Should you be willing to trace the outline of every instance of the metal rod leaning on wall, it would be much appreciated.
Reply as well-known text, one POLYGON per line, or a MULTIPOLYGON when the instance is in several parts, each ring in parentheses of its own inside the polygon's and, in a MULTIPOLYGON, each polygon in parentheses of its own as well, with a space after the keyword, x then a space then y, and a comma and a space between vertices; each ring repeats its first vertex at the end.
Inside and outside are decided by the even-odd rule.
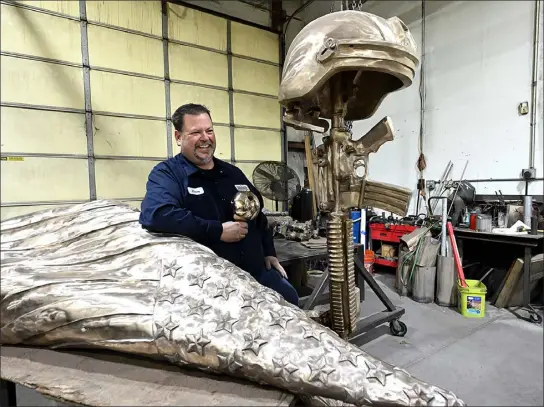
POLYGON ((171 84, 169 70, 169 53, 168 30, 168 3, 166 0, 162 0, 161 3, 162 29, 162 40, 163 50, 164 72, 165 100, 166 133, 167 153, 168 158, 173 156, 172 135, 172 120, 170 86, 171 84))
POLYGON ((542 11, 541 6, 542 0, 536 0, 535 3, 534 28, 533 41, 533 56, 532 77, 531 98, 530 143, 530 149, 529 168, 534 168, 536 136, 537 116, 537 98, 538 74, 539 66, 542 62, 539 56, 540 40, 540 31, 541 13, 542 11))
POLYGON ((84 86, 85 112, 85 124, 87 143, 88 165, 89 191, 90 200, 96 200, 97 196, 96 189, 95 160, 94 155, 94 148, 93 121, 91 95, 90 78, 90 66, 88 40, 87 20, 86 9, 86 0, 79 0, 80 21, 81 33, 81 45, 84 86))

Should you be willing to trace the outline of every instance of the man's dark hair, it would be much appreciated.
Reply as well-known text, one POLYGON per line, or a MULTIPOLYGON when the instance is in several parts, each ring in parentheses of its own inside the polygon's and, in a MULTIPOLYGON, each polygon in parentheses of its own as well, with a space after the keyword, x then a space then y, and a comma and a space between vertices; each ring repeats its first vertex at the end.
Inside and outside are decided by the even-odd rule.
POLYGON ((181 106, 176 110, 172 116, 172 121, 174 126, 176 130, 181 132, 183 128, 184 120, 185 115, 194 115, 207 114, 211 117, 210 111, 204 106, 200 104, 189 103, 181 106))

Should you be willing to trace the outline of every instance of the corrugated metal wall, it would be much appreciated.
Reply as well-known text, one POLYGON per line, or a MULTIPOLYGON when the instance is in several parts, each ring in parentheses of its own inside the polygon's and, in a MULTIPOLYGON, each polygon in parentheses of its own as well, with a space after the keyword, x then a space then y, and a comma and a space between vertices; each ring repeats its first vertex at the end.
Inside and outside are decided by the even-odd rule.
POLYGON ((279 38, 277 34, 183 6, 159 1, 35 1, 1 2, 1 104, 1 219, 62 204, 104 198, 126 201, 138 207, 145 193, 145 185, 150 169, 160 161, 180 151, 174 140, 170 116, 180 104, 189 102, 202 103, 210 107, 217 134, 217 156, 238 165, 249 177, 259 161, 282 159, 281 114, 277 98, 280 74, 279 57, 279 38))

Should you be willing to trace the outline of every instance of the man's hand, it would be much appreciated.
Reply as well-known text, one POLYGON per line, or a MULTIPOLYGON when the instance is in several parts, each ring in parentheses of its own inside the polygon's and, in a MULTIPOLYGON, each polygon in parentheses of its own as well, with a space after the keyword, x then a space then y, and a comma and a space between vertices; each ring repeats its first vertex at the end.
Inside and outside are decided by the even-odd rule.
POLYGON ((283 278, 287 279, 288 278, 287 274, 284 269, 281 265, 276 257, 272 256, 268 256, 266 257, 265 258, 265 263, 266 267, 268 270, 272 267, 279 271, 283 278))
POLYGON ((222 224, 223 228, 223 232, 222 233, 220 239, 225 242, 237 242, 243 239, 247 235, 248 231, 248 226, 246 222, 236 221, 232 221, 230 222, 226 222, 222 224))

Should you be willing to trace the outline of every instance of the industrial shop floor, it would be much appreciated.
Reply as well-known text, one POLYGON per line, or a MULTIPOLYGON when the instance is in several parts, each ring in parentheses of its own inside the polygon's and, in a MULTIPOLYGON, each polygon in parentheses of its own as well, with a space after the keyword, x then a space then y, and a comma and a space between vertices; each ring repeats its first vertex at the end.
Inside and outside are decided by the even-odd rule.
MULTIPOLYGON (((445 308, 434 304, 422 304, 405 297, 400 297, 393 289, 394 274, 376 273, 375 277, 394 304, 405 308, 406 312, 401 319, 409 329, 404 338, 391 336, 387 324, 367 333, 361 348, 376 357, 405 369, 420 379, 452 391, 470 406, 544 406, 543 385, 543 351, 544 341, 542 324, 537 325, 518 318, 510 311, 496 308, 488 304, 485 318, 477 319, 464 318, 454 309, 445 308)), ((362 317, 384 309, 380 301, 368 287, 365 300, 362 305, 362 317)), ((524 311, 520 310, 520 314, 525 316, 524 311)))
MULTIPOLYGON (((517 318, 508 310, 500 310, 488 305, 486 318, 480 319, 465 319, 456 310, 440 307, 435 304, 421 304, 405 297, 399 297, 392 289, 394 275, 377 273, 376 278, 395 305, 403 306, 406 312, 402 319, 409 328, 404 338, 392 336, 386 324, 369 332, 363 339, 362 349, 383 360, 403 368, 425 381, 448 389, 454 392, 470 406, 544 406, 543 391, 543 327, 517 318)), ((56 406, 63 405, 46 399, 34 391, 18 387, 18 405, 23 406, 56 406)), ((362 304, 362 316, 371 314, 384 308, 373 292, 367 287, 366 299, 362 304)))

